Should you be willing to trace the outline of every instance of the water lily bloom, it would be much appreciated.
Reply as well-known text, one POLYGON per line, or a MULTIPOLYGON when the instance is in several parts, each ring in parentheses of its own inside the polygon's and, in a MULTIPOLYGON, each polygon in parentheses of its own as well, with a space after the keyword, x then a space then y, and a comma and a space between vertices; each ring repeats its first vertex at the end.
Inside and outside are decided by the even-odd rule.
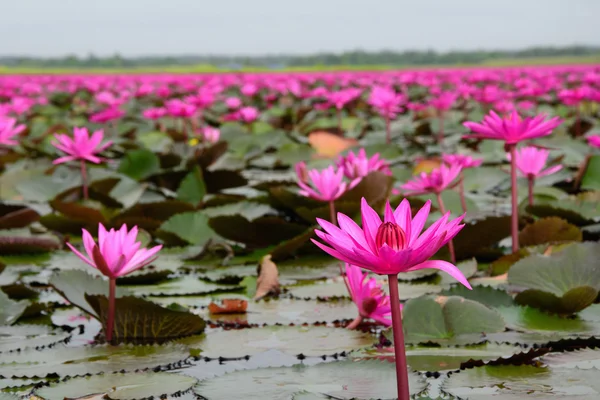
POLYGON ((464 170, 468 168, 474 168, 479 166, 483 163, 483 159, 475 158, 468 155, 458 154, 445 154, 441 157, 443 162, 449 165, 457 165, 461 167, 461 170, 459 176, 459 193, 463 212, 467 212, 467 206, 465 197, 464 184, 464 170))
POLYGON ((436 252, 456 235, 463 227, 462 216, 448 222, 449 212, 422 233, 432 204, 428 201, 413 218, 409 201, 405 198, 394 211, 387 201, 383 221, 363 198, 361 204, 362 228, 346 215, 338 213, 339 229, 336 225, 321 219, 316 220, 325 231, 315 230, 316 235, 326 244, 311 239, 316 245, 330 255, 340 260, 377 273, 388 275, 390 294, 390 306, 392 318, 395 358, 398 389, 398 399, 409 399, 406 357, 398 288, 398 273, 428 268, 434 268, 447 272, 458 281, 470 289, 471 287, 464 275, 456 266, 448 262, 439 260, 429 260, 436 252))
POLYGON ((368 103, 375 108, 380 115, 386 120, 386 137, 387 143, 391 143, 391 131, 390 122, 402 111, 401 104, 405 102, 406 100, 405 96, 401 94, 397 94, 393 89, 379 86, 374 86, 369 97, 368 103))
POLYGON ((209 142, 210 143, 215 143, 219 141, 220 135, 220 129, 209 126, 207 126, 202 129, 202 135, 205 141, 209 142))
POLYGON ((254 121, 258 118, 259 114, 259 112, 255 107, 247 106, 248 107, 243 107, 239 109, 238 114, 241 120, 247 123, 250 123, 254 121))
POLYGON ((423 172, 406 183, 401 185, 402 193, 408 196, 420 195, 428 193, 432 193, 439 194, 452 185, 462 170, 462 166, 458 164, 446 165, 442 164, 440 167, 433 169, 430 173, 423 172))
POLYGON ((25 125, 17 125, 17 120, 13 118, 0 117, 0 146, 13 146, 19 144, 14 138, 20 134, 25 130, 25 125))
POLYGON ((299 193, 304 196, 327 202, 334 201, 344 194, 348 190, 356 186, 361 179, 356 179, 349 183, 344 182, 344 173, 342 169, 336 169, 332 165, 321 171, 315 169, 307 170, 304 162, 300 162, 295 167, 298 178, 298 184, 301 189, 299 193))
MULTIPOLYGON (((530 146, 516 150, 516 164, 520 175, 527 178, 531 177, 536 178, 552 174, 562 169, 562 165, 557 165, 544 169, 549 155, 549 150, 542 149, 530 146)), ((507 153, 507 159, 511 161, 511 155, 507 153)))
POLYGON ((165 107, 169 115, 173 117, 180 118, 188 118, 194 115, 196 111, 196 107, 183 101, 179 99, 172 99, 164 103, 165 107))
POLYGON ((423 232, 431 206, 431 201, 427 201, 413 219, 409 201, 405 198, 394 211, 387 201, 385 208, 384 220, 371 208, 363 197, 361 202, 362 228, 357 225, 351 218, 338 212, 339 228, 330 222, 320 219, 316 220, 325 231, 315 230, 315 234, 327 244, 312 240, 317 246, 335 258, 374 272, 378 274, 389 275, 429 268, 435 268, 446 272, 469 289, 470 285, 458 268, 449 262, 440 260, 429 260, 438 250, 449 242, 464 226, 461 222, 464 216, 448 221, 450 213, 446 213, 436 222, 423 232))
POLYGON ((562 121, 557 117, 546 120, 546 114, 541 114, 535 117, 531 117, 521 118, 515 110, 509 117, 503 118, 499 117, 495 112, 491 111, 489 115, 485 117, 482 123, 470 122, 466 122, 462 124, 476 134, 464 136, 464 138, 493 139, 491 140, 504 140, 506 149, 511 155, 511 203, 512 213, 511 224, 512 246, 513 253, 519 251, 518 226, 518 201, 516 153, 516 146, 520 141, 529 140, 550 135, 552 132, 562 121))
POLYGON ((365 149, 360 149, 357 156, 352 150, 345 156, 340 156, 337 163, 338 167, 343 170, 344 175, 349 179, 353 180, 354 179, 363 177, 374 171, 379 171, 387 175, 391 175, 391 171, 388 162, 380 157, 379 153, 374 154, 371 158, 367 157, 365 149))
POLYGON ((593 147, 598 148, 600 149, 600 135, 593 135, 587 137, 588 144, 593 147))
POLYGON ((153 107, 155 108, 150 108, 143 111, 143 117, 150 120, 157 120, 162 118, 167 114, 167 110, 165 108, 159 107, 153 107))
POLYGON ((52 164, 59 164, 74 161, 80 161, 80 167, 82 179, 83 193, 85 199, 88 199, 87 175, 85 163, 87 161, 97 164, 101 163, 102 159, 96 155, 112 145, 112 141, 102 142, 105 133, 101 130, 96 131, 90 136, 87 128, 75 128, 74 130, 74 139, 65 134, 59 134, 55 135, 56 141, 50 142, 53 146, 68 155, 55 159, 52 164))
POLYGON ((97 123, 101 124, 116 120, 124 116, 125 112, 115 107, 109 107, 109 108, 93 114, 89 117, 90 122, 97 123))
POLYGON ((443 162, 449 165, 457 165, 464 169, 468 168, 472 168, 479 167, 483 163, 483 159, 479 158, 475 158, 469 155, 459 154, 445 154, 441 156, 443 162))
POLYGON ((225 103, 228 108, 229 109, 233 109, 231 110, 237 109, 242 105, 242 101, 239 98, 235 97, 228 97, 225 101, 225 103))
POLYGON ((346 327, 349 329, 354 329, 366 318, 372 319, 386 326, 392 325, 391 316, 390 297, 384 293, 380 285, 375 278, 368 278, 368 274, 362 271, 359 267, 346 263, 345 266, 346 283, 352 299, 359 311, 359 316, 351 323, 346 327))
POLYGON ((106 341, 111 342, 114 323, 116 284, 116 279, 126 275, 152 262, 162 245, 156 246, 150 249, 141 248, 141 242, 136 241, 138 232, 136 225, 130 231, 125 224, 116 232, 113 228, 108 232, 103 225, 99 223, 98 232, 98 242, 96 243, 89 232, 83 228, 83 243, 86 255, 80 252, 70 243, 66 244, 80 259, 109 278, 109 305, 106 335, 106 341))
POLYGON ((98 164, 103 160, 96 155, 112 145, 112 141, 101 143, 104 137, 103 129, 96 131, 90 136, 87 128, 80 128, 76 127, 74 130, 74 137, 72 138, 65 134, 58 134, 54 136, 56 140, 50 143, 55 147, 68 155, 53 160, 53 164, 58 164, 78 160, 87 161, 98 164))
POLYGON ((507 145, 516 144, 521 141, 534 139, 550 135, 555 128, 560 125, 561 121, 557 116, 546 121, 546 114, 541 114, 532 118, 531 117, 521 118, 515 110, 511 115, 505 118, 502 118, 492 110, 488 115, 484 117, 482 123, 470 122, 463 123, 464 126, 474 132, 474 134, 464 136, 464 138, 473 138, 480 139, 501 140, 505 141, 507 145))
MULTIPOLYGON (((536 178, 552 174, 562 169, 562 165, 557 165, 544 169, 550 152, 547 150, 541 149, 531 146, 527 147, 524 147, 516 151, 516 164, 519 174, 528 179, 528 197, 529 205, 533 205, 533 193, 534 183, 536 178)), ((510 162, 512 155, 510 153, 506 156, 510 162)))

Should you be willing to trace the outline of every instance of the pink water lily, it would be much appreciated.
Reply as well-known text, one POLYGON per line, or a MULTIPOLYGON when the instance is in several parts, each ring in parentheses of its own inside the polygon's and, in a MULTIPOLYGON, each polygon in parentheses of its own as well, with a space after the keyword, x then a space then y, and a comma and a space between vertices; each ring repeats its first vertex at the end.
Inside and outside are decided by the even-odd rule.
POLYGON ((420 195, 430 193, 438 194, 450 187, 456 180, 463 168, 458 164, 448 165, 443 164, 439 167, 434 169, 429 173, 423 172, 406 183, 401 185, 402 193, 408 196, 420 195))
POLYGON ((25 130, 25 125, 17 125, 17 120, 14 118, 8 118, 0 116, 0 146, 13 146, 19 144, 14 138, 20 134, 25 130))
POLYGON ((333 224, 321 219, 316 220, 325 231, 315 230, 316 235, 326 243, 324 244, 311 239, 318 247, 337 259, 377 273, 388 275, 390 294, 390 309, 392 316, 392 332, 394 340, 394 346, 398 393, 400 399, 409 399, 407 365, 398 288, 398 273, 428 268, 435 268, 446 272, 471 290, 471 287, 464 275, 456 266, 448 262, 439 260, 428 260, 462 229, 462 216, 448 222, 449 212, 422 233, 430 210, 429 201, 412 217, 410 204, 406 198, 394 211, 388 201, 385 207, 384 220, 371 208, 363 197, 361 202, 362 228, 346 215, 338 213, 339 228, 333 224))
MULTIPOLYGON (((557 165, 544 169, 550 153, 551 151, 530 146, 516 150, 516 164, 520 175, 527 178, 531 177, 538 178, 552 174, 562 169, 562 165, 557 165)), ((507 153, 507 159, 511 161, 511 155, 507 153)))
POLYGON ((116 279, 126 275, 152 262, 163 245, 159 245, 149 249, 141 248, 141 242, 137 242, 138 227, 134 226, 130 231, 125 224, 117 231, 112 229, 108 232, 103 225, 99 223, 98 232, 98 242, 96 243, 89 232, 83 228, 83 243, 86 254, 81 253, 70 243, 66 244, 80 259, 109 278, 109 305, 106 329, 106 340, 110 343, 112 339, 112 335, 114 324, 116 289, 116 279))
POLYGON ((152 262, 154 257, 162 247, 162 244, 149 249, 141 248, 141 243, 136 241, 138 232, 137 226, 134 226, 130 231, 125 224, 118 230, 112 229, 108 232, 102 224, 99 224, 98 231, 98 243, 96 243, 89 232, 84 229, 82 230, 85 255, 78 251, 74 246, 69 243, 66 244, 77 256, 89 265, 97 269, 104 275, 111 279, 115 279, 126 275, 152 262))
POLYGON ((58 164, 76 160, 88 161, 97 164, 101 163, 102 159, 96 155, 112 145, 112 141, 101 143, 104 137, 103 129, 96 131, 90 136, 87 128, 74 128, 73 138, 65 134, 59 134, 55 135, 56 141, 51 142, 52 145, 68 155, 54 160, 52 164, 58 164))
POLYGON ((529 117, 521 118, 515 110, 511 115, 505 118, 502 118, 492 110, 489 115, 485 116, 482 123, 470 122, 466 122, 462 124, 476 134, 463 136, 466 138, 488 139, 495 140, 503 140, 509 145, 528 140, 550 135, 552 132, 561 122, 560 118, 556 117, 546 120, 546 114, 541 114, 535 117, 529 117))
POLYGON ((215 143, 219 141, 220 135, 220 129, 209 126, 207 126, 202 129, 202 136, 204 140, 210 143, 215 143))
POLYGON ((449 242, 464 227, 461 223, 463 215, 449 222, 450 212, 446 213, 428 229, 422 232, 430 211, 431 202, 427 201, 413 219, 409 201, 405 198, 394 211, 387 201, 385 208, 384 220, 371 208, 363 197, 361 204, 362 229, 351 218, 339 212, 337 218, 340 228, 322 219, 316 220, 326 232, 318 230, 314 233, 328 245, 312 240, 316 245, 329 254, 341 260, 380 274, 388 275, 428 268, 435 268, 446 272, 470 289, 469 283, 459 269, 447 261, 437 260, 429 260, 438 250, 449 242))
POLYGON ((66 156, 60 157, 53 161, 53 164, 59 164, 74 161, 80 161, 80 170, 82 179, 83 193, 84 198, 88 199, 88 191, 87 174, 85 162, 88 161, 97 164, 101 163, 102 159, 96 155, 112 145, 112 141, 102 142, 104 135, 102 130, 95 131, 90 137, 87 128, 76 128, 74 130, 74 139, 65 134, 58 134, 54 136, 56 140, 50 143, 59 150, 67 154, 66 156))
MULTIPOLYGON (((549 155, 549 150, 541 149, 532 146, 520 148, 515 152, 516 158, 516 165, 520 175, 528 179, 528 197, 529 205, 533 205, 534 201, 533 192, 535 179, 544 176, 552 174, 562 169, 562 165, 557 165, 544 169, 549 155)), ((507 157, 511 162, 512 154, 508 153, 507 157)))
POLYGON ((378 153, 374 154, 371 158, 367 157, 365 149, 361 148, 356 155, 353 151, 349 151, 346 156, 340 156, 337 162, 338 167, 343 170, 344 175, 349 179, 354 179, 363 177, 374 171, 379 171, 387 175, 391 175, 391 171, 389 167, 389 163, 385 160, 380 158, 380 154, 378 153))
POLYGON ((593 147, 598 148, 600 149, 600 135, 593 135, 587 137, 588 144, 593 147))
POLYGON ((348 183, 344 181, 344 171, 341 169, 337 169, 332 165, 321 171, 315 169, 307 170, 305 162, 297 163, 295 167, 298 178, 298 184, 301 189, 299 193, 304 196, 313 198, 322 201, 327 202, 336 200, 348 190, 356 186, 361 179, 356 179, 348 183))
POLYGON ((505 147, 507 151, 511 156, 511 225, 512 247, 513 253, 519 251, 518 224, 518 193, 517 182, 516 145, 521 141, 534 139, 550 135, 555 128, 563 122, 557 117, 546 120, 546 114, 541 114, 535 117, 531 117, 521 118, 516 111, 504 119, 498 116, 495 112, 491 111, 489 115, 485 117, 482 123, 470 122, 466 122, 462 124, 476 134, 464 136, 464 138, 471 138, 501 140, 505 141, 505 147))
POLYGON ((375 278, 369 278, 367 273, 363 272, 359 267, 345 263, 346 281, 351 297, 358 309, 359 315, 354 321, 347 326, 348 329, 354 329, 366 318, 372 319, 386 326, 392 325, 391 316, 390 297, 384 293, 380 285, 375 278))
POLYGON ((93 114, 90 117, 90 122, 97 123, 101 124, 116 120, 124 116, 125 112, 117 107, 111 106, 111 107, 93 114))
POLYGON ((459 176, 459 193, 460 197, 461 205, 463 212, 467 212, 467 205, 465 196, 464 181, 464 170, 468 168, 472 168, 479 167, 483 163, 483 159, 473 157, 468 155, 460 154, 443 154, 442 157, 442 161, 450 166, 456 165, 460 167, 461 169, 459 176))

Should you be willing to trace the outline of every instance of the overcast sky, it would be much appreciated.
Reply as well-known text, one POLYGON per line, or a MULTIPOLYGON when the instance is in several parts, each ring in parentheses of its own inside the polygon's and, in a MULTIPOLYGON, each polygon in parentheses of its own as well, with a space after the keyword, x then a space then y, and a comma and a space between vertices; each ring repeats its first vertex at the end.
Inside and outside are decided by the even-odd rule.
POLYGON ((449 50, 454 49, 509 49, 540 45, 600 44, 600 0, 251 0, 1 0, 0 54, 54 56, 71 53, 81 55, 108 55, 117 52, 125 56, 177 54, 236 54, 305 53, 321 51, 339 51, 358 48, 367 50, 390 49, 398 50, 415 49, 449 50))

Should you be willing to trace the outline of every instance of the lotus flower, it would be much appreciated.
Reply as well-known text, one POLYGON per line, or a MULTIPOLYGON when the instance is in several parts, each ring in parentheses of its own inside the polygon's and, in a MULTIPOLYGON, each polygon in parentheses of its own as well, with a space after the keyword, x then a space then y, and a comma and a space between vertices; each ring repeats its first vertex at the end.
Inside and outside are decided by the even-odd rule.
POLYGON ((101 124, 116 120, 124 116, 125 112, 115 107, 110 107, 106 109, 91 115, 90 118, 90 122, 97 123, 101 124))
POLYGON ((196 111, 196 107, 183 101, 179 99, 172 99, 164 103, 165 107, 169 115, 176 118, 188 118, 194 115, 196 111))
POLYGON ((258 118, 259 114, 259 111, 254 107, 248 106, 246 107, 242 107, 238 112, 240 119, 246 123, 250 123, 254 121, 258 118))
POLYGON ((242 104, 242 102, 239 98, 235 97, 228 97, 225 101, 225 103, 228 109, 234 110, 239 108, 242 104))
POLYGON ((546 121, 546 117, 543 113, 533 118, 527 117, 522 119, 515 110, 510 116, 503 119, 492 110, 489 115, 484 117, 483 123, 469 122, 462 124, 476 134, 464 136, 464 138, 473 138, 482 139, 501 140, 505 141, 507 145, 516 144, 521 141, 528 140, 550 135, 555 128, 562 122, 557 116, 546 121))
MULTIPOLYGON (((528 178, 537 178, 552 174, 562 169, 562 165, 556 165, 550 168, 544 169, 550 152, 547 150, 541 149, 531 146, 516 150, 516 165, 521 176, 528 178)), ((511 155, 507 153, 507 159, 511 161, 511 155)))
POLYGON ((537 138, 550 135, 553 129, 560 125, 561 121, 557 116, 546 121, 546 116, 542 114, 532 118, 521 118, 514 110, 511 116, 504 119, 500 118, 497 114, 491 111, 489 115, 485 117, 482 123, 466 122, 463 125, 477 134, 465 136, 468 137, 483 139, 504 140, 506 149, 511 155, 511 207, 512 211, 511 222, 512 249, 513 253, 519 251, 518 224, 518 196, 517 179, 516 152, 516 146, 518 142, 537 138))
POLYGON ((404 95, 398 94, 392 89, 380 86, 374 86, 369 97, 368 103, 375 108, 380 115, 387 119, 394 119, 402 110, 401 105, 406 99, 404 95))
POLYGON ((450 212, 444 214, 441 218, 422 233, 430 211, 431 202, 427 201, 413 219, 408 199, 404 199, 394 211, 387 201, 385 208, 385 213, 383 223, 378 215, 363 198, 361 203, 362 229, 349 217, 341 213, 337 216, 339 228, 331 223, 321 219, 316 220, 326 232, 314 231, 327 245, 311 240, 320 248, 335 258, 379 274, 389 275, 429 268, 435 268, 446 272, 470 289, 469 283, 457 267, 448 262, 439 260, 429 260, 436 252, 453 238, 464 227, 461 223, 463 215, 449 222, 450 212))
POLYGON ((25 130, 25 125, 17 125, 17 120, 13 118, 7 118, 0 116, 0 146, 13 146, 19 143, 13 139, 25 130))
POLYGON ((600 135, 593 135, 587 137, 587 140, 590 146, 600 149, 600 135))
POLYGON ((469 168, 474 168, 479 166, 483 163, 483 159, 473 157, 468 155, 460 154, 445 154, 441 156, 443 162, 449 165, 457 165, 464 169, 469 168))
POLYGON ((106 335, 107 342, 111 342, 114 323, 116 284, 116 279, 126 275, 152 262, 162 245, 156 246, 150 249, 141 248, 141 243, 136 241, 138 232, 136 225, 129 232, 125 224, 116 232, 113 228, 109 231, 100 223, 98 229, 98 243, 96 243, 89 232, 83 228, 83 243, 86 254, 84 255, 68 242, 67 245, 80 259, 109 278, 109 305, 106 335))
POLYGON ((81 173, 84 199, 88 198, 87 174, 85 164, 86 160, 96 164, 102 163, 102 159, 96 155, 110 146, 112 141, 102 142, 104 135, 103 131, 99 130, 95 132, 90 136, 87 128, 75 128, 74 129, 74 139, 65 134, 59 134, 55 135, 56 140, 50 143, 55 147, 68 155, 53 160, 53 164, 59 164, 77 160, 80 161, 80 169, 81 173))
POLYGON ((455 164, 449 166, 442 164, 441 166, 428 173, 424 172, 414 178, 401 186, 402 191, 405 195, 410 196, 432 193, 439 194, 450 186, 456 179, 462 170, 462 166, 455 164))
POLYGON ((359 267, 345 263, 346 281, 351 297, 358 309, 359 315, 352 323, 347 326, 348 329, 354 329, 362 322, 364 318, 370 318, 386 326, 392 325, 391 316, 391 310, 389 297, 383 291, 380 285, 375 278, 368 278, 368 274, 363 272, 359 267))
POLYGON ((325 202, 334 201, 344 194, 348 190, 356 186, 361 179, 355 179, 349 184, 344 181, 344 173, 342 169, 335 169, 333 165, 321 171, 315 169, 307 170, 304 161, 296 165, 296 171, 298 178, 298 184, 301 188, 299 193, 304 196, 313 198, 325 202))
POLYGON ((460 270, 452 264, 442 260, 428 260, 462 229, 462 216, 449 222, 449 212, 422 233, 430 210, 430 201, 426 203, 413 218, 408 200, 404 199, 394 211, 388 201, 385 207, 384 220, 371 208, 363 197, 361 204, 362 228, 346 215, 338 213, 339 228, 333 224, 321 219, 316 220, 326 232, 315 230, 315 234, 326 243, 326 245, 311 239, 318 247, 337 259, 377 273, 388 275, 390 294, 390 308, 392 319, 396 369, 399 399, 409 399, 406 356, 398 289, 398 273, 428 268, 435 268, 446 272, 470 289, 470 285, 460 270))
POLYGON ((449 155, 445 154, 446 155, 442 155, 442 161, 450 166, 455 165, 461 167, 461 170, 459 176, 459 193, 463 212, 467 212, 467 205, 465 197, 464 182, 464 169, 470 168, 474 168, 479 166, 483 163, 483 159, 474 158, 468 155, 458 154, 449 155))
POLYGON ((380 154, 378 153, 374 154, 371 158, 368 158, 364 149, 360 149, 357 156, 352 150, 345 157, 341 156, 338 160, 337 164, 347 178, 352 180, 366 176, 371 172, 375 171, 379 171, 387 175, 391 175, 391 171, 388 162, 380 158, 380 154))
POLYGON ((154 108, 150 108, 143 111, 143 117, 150 120, 157 120, 162 118, 167 114, 167 110, 164 108, 160 107, 156 107, 154 108))
POLYGON ((210 143, 215 143, 219 141, 220 135, 220 129, 209 126, 207 126, 202 129, 202 135, 205 141, 209 142, 210 143))

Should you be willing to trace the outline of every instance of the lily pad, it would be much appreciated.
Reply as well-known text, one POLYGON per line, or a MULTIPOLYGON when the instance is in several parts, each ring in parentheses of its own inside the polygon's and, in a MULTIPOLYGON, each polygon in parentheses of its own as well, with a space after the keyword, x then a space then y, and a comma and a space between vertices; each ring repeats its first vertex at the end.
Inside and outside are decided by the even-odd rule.
POLYGON ((577 226, 573 225, 562 219, 557 217, 547 217, 534 222, 534 223, 526 226, 519 234, 519 243, 523 246, 532 246, 549 243, 556 243, 574 241, 578 242, 582 240, 582 232, 577 226))
POLYGON ((0 353, 4 353, 22 350, 30 348, 39 350, 61 343, 66 342, 70 339, 71 335, 67 332, 42 325, 16 325, 14 326, 0 326, 0 353))
POLYGON ((124 373, 101 375, 72 379, 35 390, 35 395, 42 399, 52 400, 57 399, 71 399, 87 397, 90 395, 99 396, 106 399, 122 400, 146 399, 155 397, 180 396, 186 393, 196 384, 197 379, 180 374, 174 374, 162 372, 152 372, 148 373, 124 373))
POLYGON ((0 289, 0 325, 10 325, 15 322, 23 313, 30 303, 31 302, 23 300, 21 301, 15 301, 11 299, 0 289))
POLYGON ((561 353, 551 353, 541 357, 540 361, 546 365, 551 367, 564 368, 573 368, 585 370, 593 369, 600 370, 600 350, 596 349, 582 349, 561 353))
POLYGON ((216 358, 220 357, 229 358, 240 358, 246 356, 251 356, 272 349, 294 356, 300 355, 316 357, 338 354, 370 346, 374 342, 371 334, 358 331, 327 327, 301 326, 269 326, 269 327, 213 332, 200 339, 191 338, 180 341, 193 348, 199 348, 201 357, 216 358))
MULTIPOLYGON (((452 339, 459 341, 462 334, 467 341, 471 340, 472 335, 480 336, 485 333, 503 332, 505 326, 501 315, 496 311, 478 302, 458 297, 439 297, 425 296, 407 301, 403 309, 403 322, 407 343, 448 342, 452 339)), ((389 339, 392 333, 386 335, 389 339)))
POLYGON ((51 377, 82 376, 88 374, 93 374, 123 371, 129 372, 146 370, 162 366, 167 366, 185 360, 189 355, 189 351, 184 345, 140 346, 123 345, 119 346, 96 346, 74 347, 58 346, 42 351, 30 349, 19 352, 3 353, 0 362, 0 376, 5 378, 18 377, 51 377))
POLYGON ((508 400, 520 400, 526 398, 561 398, 572 397, 586 399, 593 399, 600 395, 600 384, 598 380, 598 371, 588 370, 541 368, 529 366, 485 366, 477 368, 469 369, 453 374, 442 386, 443 391, 462 398, 467 398, 471 400, 482 400, 500 398, 508 400))
POLYGON ((515 299, 517 303, 536 307, 553 312, 565 314, 571 314, 583 310, 594 302, 600 290, 600 265, 598 261, 600 257, 600 243, 581 243, 571 245, 562 250, 549 256, 535 254, 522 259, 513 265, 508 273, 508 282, 513 285, 525 288, 515 299))
MULTIPOLYGON (((320 364, 313 366, 296 365, 292 367, 274 368, 238 371, 219 377, 202 381, 194 388, 195 392, 209 400, 227 398, 242 398, 249 400, 259 399, 286 400, 296 393, 304 391, 328 396, 338 399, 389 399, 396 398, 397 394, 395 365, 386 361, 368 360, 359 362, 344 361, 320 364)), ((418 394, 426 388, 426 383, 418 374, 409 373, 409 383, 411 394, 418 394)))

